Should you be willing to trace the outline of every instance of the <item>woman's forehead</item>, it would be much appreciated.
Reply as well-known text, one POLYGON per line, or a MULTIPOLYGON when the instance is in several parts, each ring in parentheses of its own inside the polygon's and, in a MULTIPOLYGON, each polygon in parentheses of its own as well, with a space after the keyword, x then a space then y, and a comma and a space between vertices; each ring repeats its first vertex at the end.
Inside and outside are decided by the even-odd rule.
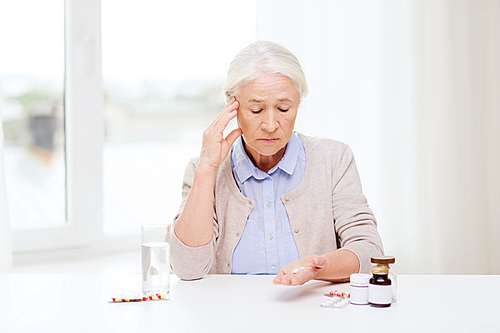
POLYGON ((298 101, 298 92, 296 87, 290 78, 280 74, 260 74, 257 78, 252 80, 240 88, 239 99, 242 101, 250 103, 261 103, 269 100, 270 99, 280 102, 294 102, 298 101))

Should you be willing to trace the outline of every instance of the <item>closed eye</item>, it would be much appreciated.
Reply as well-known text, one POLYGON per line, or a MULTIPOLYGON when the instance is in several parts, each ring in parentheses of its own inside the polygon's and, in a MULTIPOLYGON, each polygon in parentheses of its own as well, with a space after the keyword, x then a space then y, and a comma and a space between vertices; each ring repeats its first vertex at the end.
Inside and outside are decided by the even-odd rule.
POLYGON ((257 114, 261 112, 263 110, 261 109, 259 110, 251 110, 252 113, 257 114))
POLYGON ((277 109, 283 112, 286 112, 290 109, 279 108, 277 109))

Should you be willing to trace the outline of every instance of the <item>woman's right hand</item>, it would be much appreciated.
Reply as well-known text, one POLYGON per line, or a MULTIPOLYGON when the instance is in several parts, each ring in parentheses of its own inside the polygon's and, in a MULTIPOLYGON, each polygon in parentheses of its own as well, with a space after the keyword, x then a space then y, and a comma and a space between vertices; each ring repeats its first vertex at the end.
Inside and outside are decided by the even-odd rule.
POLYGON ((199 166, 210 168, 216 171, 219 166, 226 157, 233 143, 242 133, 240 128, 235 129, 224 138, 223 133, 231 119, 236 117, 239 104, 234 96, 231 100, 219 114, 208 128, 204 131, 199 166))
POLYGON ((240 128, 235 129, 224 138, 223 133, 230 120, 236 117, 239 104, 233 96, 233 98, 204 132, 200 160, 196 168, 193 180, 187 197, 185 197, 183 191, 183 200, 186 200, 182 213, 174 224, 174 232, 177 238, 184 244, 190 247, 198 247, 206 245, 211 242, 214 237, 213 215, 214 213, 214 195, 215 177, 218 167, 227 156, 231 146, 234 142, 242 133, 240 128))

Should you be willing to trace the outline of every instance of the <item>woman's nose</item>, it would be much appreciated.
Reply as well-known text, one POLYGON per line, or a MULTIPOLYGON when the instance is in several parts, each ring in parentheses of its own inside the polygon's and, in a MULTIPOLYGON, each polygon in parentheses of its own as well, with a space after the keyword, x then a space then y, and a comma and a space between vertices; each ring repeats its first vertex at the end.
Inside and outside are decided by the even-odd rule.
POLYGON ((265 118, 262 124, 262 128, 266 131, 270 132, 274 132, 278 127, 279 126, 275 112, 276 111, 270 110, 269 111, 265 113, 267 113, 265 118))

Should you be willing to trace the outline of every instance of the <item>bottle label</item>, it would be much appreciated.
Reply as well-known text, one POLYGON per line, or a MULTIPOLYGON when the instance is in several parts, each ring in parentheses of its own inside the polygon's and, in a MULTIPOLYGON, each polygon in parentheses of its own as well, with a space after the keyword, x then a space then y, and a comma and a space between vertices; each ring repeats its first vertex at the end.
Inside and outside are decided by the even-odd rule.
POLYGON ((390 285, 376 285, 370 284, 369 287, 369 302, 373 304, 382 304, 380 305, 389 304, 392 302, 392 286, 390 285))
POLYGON ((362 286, 351 285, 350 299, 350 303, 352 304, 359 305, 367 305, 368 303, 368 294, 369 290, 368 289, 368 285, 362 286))

